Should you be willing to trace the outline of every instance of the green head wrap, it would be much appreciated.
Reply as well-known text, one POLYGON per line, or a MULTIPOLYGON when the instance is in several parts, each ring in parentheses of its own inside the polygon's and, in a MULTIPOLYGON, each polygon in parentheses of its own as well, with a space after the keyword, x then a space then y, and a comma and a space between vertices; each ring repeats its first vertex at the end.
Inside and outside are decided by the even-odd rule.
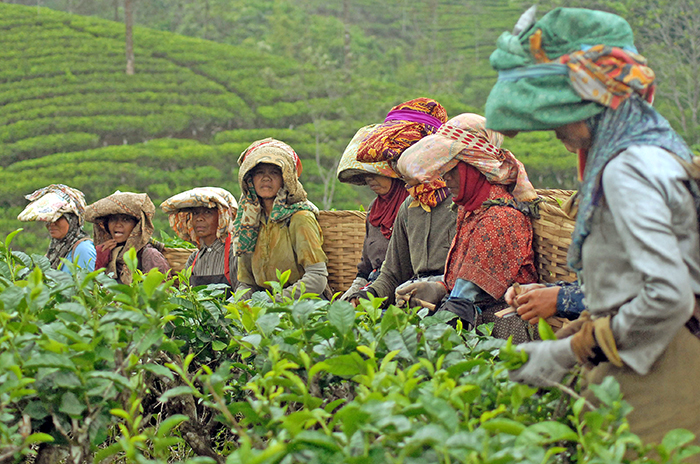
MULTIPOLYGON (((632 30, 626 20, 616 15, 599 11, 573 8, 556 8, 532 24, 521 24, 527 18, 521 18, 513 33, 504 32, 497 41, 497 48, 490 57, 491 66, 499 72, 499 77, 488 98, 486 108, 487 128, 498 131, 516 130, 521 131, 550 130, 570 123, 587 119, 603 111, 605 107, 595 102, 583 100, 572 87, 567 67, 555 61, 561 56, 597 45, 613 46, 635 52, 632 30), (541 30, 541 49, 551 63, 539 62, 531 52, 530 38, 541 30)), ((534 9, 525 14, 534 14, 534 9)))

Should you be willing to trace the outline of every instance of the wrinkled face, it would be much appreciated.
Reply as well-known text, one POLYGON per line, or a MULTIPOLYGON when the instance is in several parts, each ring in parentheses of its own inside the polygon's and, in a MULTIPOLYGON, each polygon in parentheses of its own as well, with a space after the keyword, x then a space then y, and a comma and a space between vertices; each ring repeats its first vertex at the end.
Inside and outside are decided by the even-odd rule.
POLYGON ((568 124, 555 129, 554 129, 556 136, 565 146, 567 150, 573 153, 577 153, 579 149, 587 150, 591 147, 592 136, 588 127, 584 121, 579 121, 577 122, 568 124))
POLYGON ((461 185, 459 172, 458 167, 459 163, 449 171, 444 174, 443 177, 444 180, 454 199, 459 196, 461 185))
POLYGON ((217 208, 195 207, 188 210, 192 218, 192 223, 197 237, 202 240, 207 244, 211 243, 216 237, 218 226, 219 212, 217 208))
POLYGON ((256 194, 263 199, 274 199, 280 189, 283 185, 282 171, 278 166, 266 163, 262 163, 255 166, 252 171, 252 179, 256 194))
POLYGON ((113 239, 118 243, 125 243, 138 221, 135 217, 124 214, 118 214, 116 215, 110 215, 107 220, 107 225, 108 231, 113 239))
POLYGON ((51 223, 46 224, 47 229, 51 238, 58 240, 63 239, 67 234, 69 230, 70 225, 68 221, 65 217, 61 216, 59 219, 51 223))
POLYGON ((369 174, 365 176, 365 180, 368 186, 375 194, 379 195, 383 195, 387 194, 391 190, 392 184, 392 179, 381 175, 369 174))

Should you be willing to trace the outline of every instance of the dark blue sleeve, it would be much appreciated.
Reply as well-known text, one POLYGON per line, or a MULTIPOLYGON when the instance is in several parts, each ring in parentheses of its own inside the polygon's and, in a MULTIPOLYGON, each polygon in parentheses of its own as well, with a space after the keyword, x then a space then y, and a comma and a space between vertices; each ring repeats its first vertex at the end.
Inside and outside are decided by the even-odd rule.
POLYGON ((557 282, 557 284, 560 288, 557 298, 557 309, 556 316, 572 320, 577 319, 580 315, 582 311, 586 309, 584 302, 584 295, 578 281, 573 282, 557 282))

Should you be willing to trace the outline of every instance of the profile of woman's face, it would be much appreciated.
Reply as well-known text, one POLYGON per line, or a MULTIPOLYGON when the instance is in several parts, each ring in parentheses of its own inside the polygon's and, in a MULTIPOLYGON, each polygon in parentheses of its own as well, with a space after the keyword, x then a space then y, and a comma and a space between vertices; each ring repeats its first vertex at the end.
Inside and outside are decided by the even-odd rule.
POLYGON ((443 174, 443 178, 453 198, 459 197, 460 190, 461 186, 460 175, 458 167, 459 163, 456 164, 451 170, 443 174))
POLYGON ((113 239, 118 243, 123 243, 127 240, 137 223, 138 222, 136 218, 132 216, 124 214, 117 214, 111 215, 107 218, 107 225, 108 231, 113 239))
POLYGON ((570 123, 554 129, 556 136, 565 146, 567 150, 573 153, 577 153, 580 149, 587 150, 590 148, 592 140, 592 136, 588 127, 584 121, 577 121, 579 122, 570 123))
POLYGON ((64 238, 67 234, 69 230, 70 225, 67 219, 63 215, 60 218, 53 222, 47 222, 46 226, 50 236, 53 239, 60 240, 64 238))
POLYGON ((387 194, 391 190, 392 184, 392 179, 384 176, 372 174, 365 175, 365 180, 367 185, 375 194, 379 195, 383 195, 387 194))
POLYGON ((252 171, 252 179, 256 194, 262 199, 274 199, 277 195, 278 191, 283 187, 283 181, 282 172, 279 166, 266 163, 262 163, 255 166, 252 171))

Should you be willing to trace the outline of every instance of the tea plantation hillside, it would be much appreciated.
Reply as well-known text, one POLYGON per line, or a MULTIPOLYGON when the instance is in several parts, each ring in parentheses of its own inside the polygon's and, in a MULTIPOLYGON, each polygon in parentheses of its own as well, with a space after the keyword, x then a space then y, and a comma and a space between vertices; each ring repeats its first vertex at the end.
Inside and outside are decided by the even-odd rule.
MULTIPOLYGON (((452 116, 467 111, 480 112, 462 92, 452 92, 450 85, 427 85, 423 79, 410 80, 413 65, 405 58, 396 69, 403 77, 388 79, 386 74, 359 72, 348 74, 333 56, 333 18, 316 14, 280 22, 291 29, 308 20, 310 35, 306 38, 319 46, 308 55, 283 53, 276 45, 268 53, 246 39, 237 46, 138 27, 134 31, 136 75, 125 75, 124 24, 42 8, 0 3, 0 155, 0 231, 8 232, 21 226, 29 230, 18 237, 15 245, 28 251, 43 251, 48 239, 40 224, 23 224, 14 219, 26 203, 24 195, 50 183, 64 183, 83 190, 89 203, 120 189, 148 193, 157 205, 168 196, 195 186, 218 185, 238 195, 236 159, 250 142, 270 135, 287 141, 297 150, 304 164, 303 181, 311 199, 321 208, 356 208, 372 200, 369 192, 334 181, 335 166, 342 150, 359 127, 382 119, 393 104, 423 95, 438 99, 452 116)), ((572 185, 569 168, 574 162, 551 137, 545 134, 509 142, 528 167, 533 167, 533 178, 540 186, 572 185), (551 169, 548 158, 551 153, 562 161, 551 169)), ((464 82, 470 89, 487 88, 494 76, 483 56, 475 59, 477 39, 472 37, 452 63, 468 70, 464 82)), ((365 47, 379 58, 388 52, 386 40, 368 24, 363 43, 354 28, 353 43, 359 60, 365 47)), ((457 28, 442 35, 438 47, 470 38, 468 31, 457 28)), ((479 29, 493 36, 510 14, 499 14, 499 24, 479 29)), ((168 231, 165 215, 156 214, 156 227, 168 231)), ((497 8, 501 2, 484 4, 482 9, 497 8)))
MULTIPOLYGON (((148 192, 157 204, 178 191, 200 185, 220 185, 238 193, 235 166, 238 155, 253 139, 276 135, 294 144, 303 158, 312 199, 320 200, 313 175, 330 172, 340 149, 364 121, 351 120, 341 125, 332 123, 341 116, 337 111, 350 104, 361 112, 363 103, 338 101, 346 95, 330 97, 322 84, 299 78, 310 74, 296 61, 237 47, 135 27, 136 75, 124 74, 124 24, 52 11, 2 3, 0 7, 0 58, 4 64, 0 73, 0 205, 3 209, 0 227, 6 232, 22 225, 13 219, 26 203, 22 196, 51 182, 62 182, 83 190, 89 203, 118 189, 148 192), (218 143, 213 135, 228 130, 225 143, 218 143), (319 172, 315 154, 329 170, 319 172), (274 128, 288 128, 282 134, 274 128), (338 141, 330 148, 329 140, 338 141)), ((383 84, 368 83, 357 86, 378 114, 401 98, 383 84), (389 95, 383 106, 380 95, 389 95)), ((34 224, 23 224, 34 233, 24 234, 17 245, 38 250, 44 246, 45 232, 34 224)), ((349 206, 358 204, 357 191, 340 185, 349 206)), ((157 223, 166 228, 164 216, 157 223)))

